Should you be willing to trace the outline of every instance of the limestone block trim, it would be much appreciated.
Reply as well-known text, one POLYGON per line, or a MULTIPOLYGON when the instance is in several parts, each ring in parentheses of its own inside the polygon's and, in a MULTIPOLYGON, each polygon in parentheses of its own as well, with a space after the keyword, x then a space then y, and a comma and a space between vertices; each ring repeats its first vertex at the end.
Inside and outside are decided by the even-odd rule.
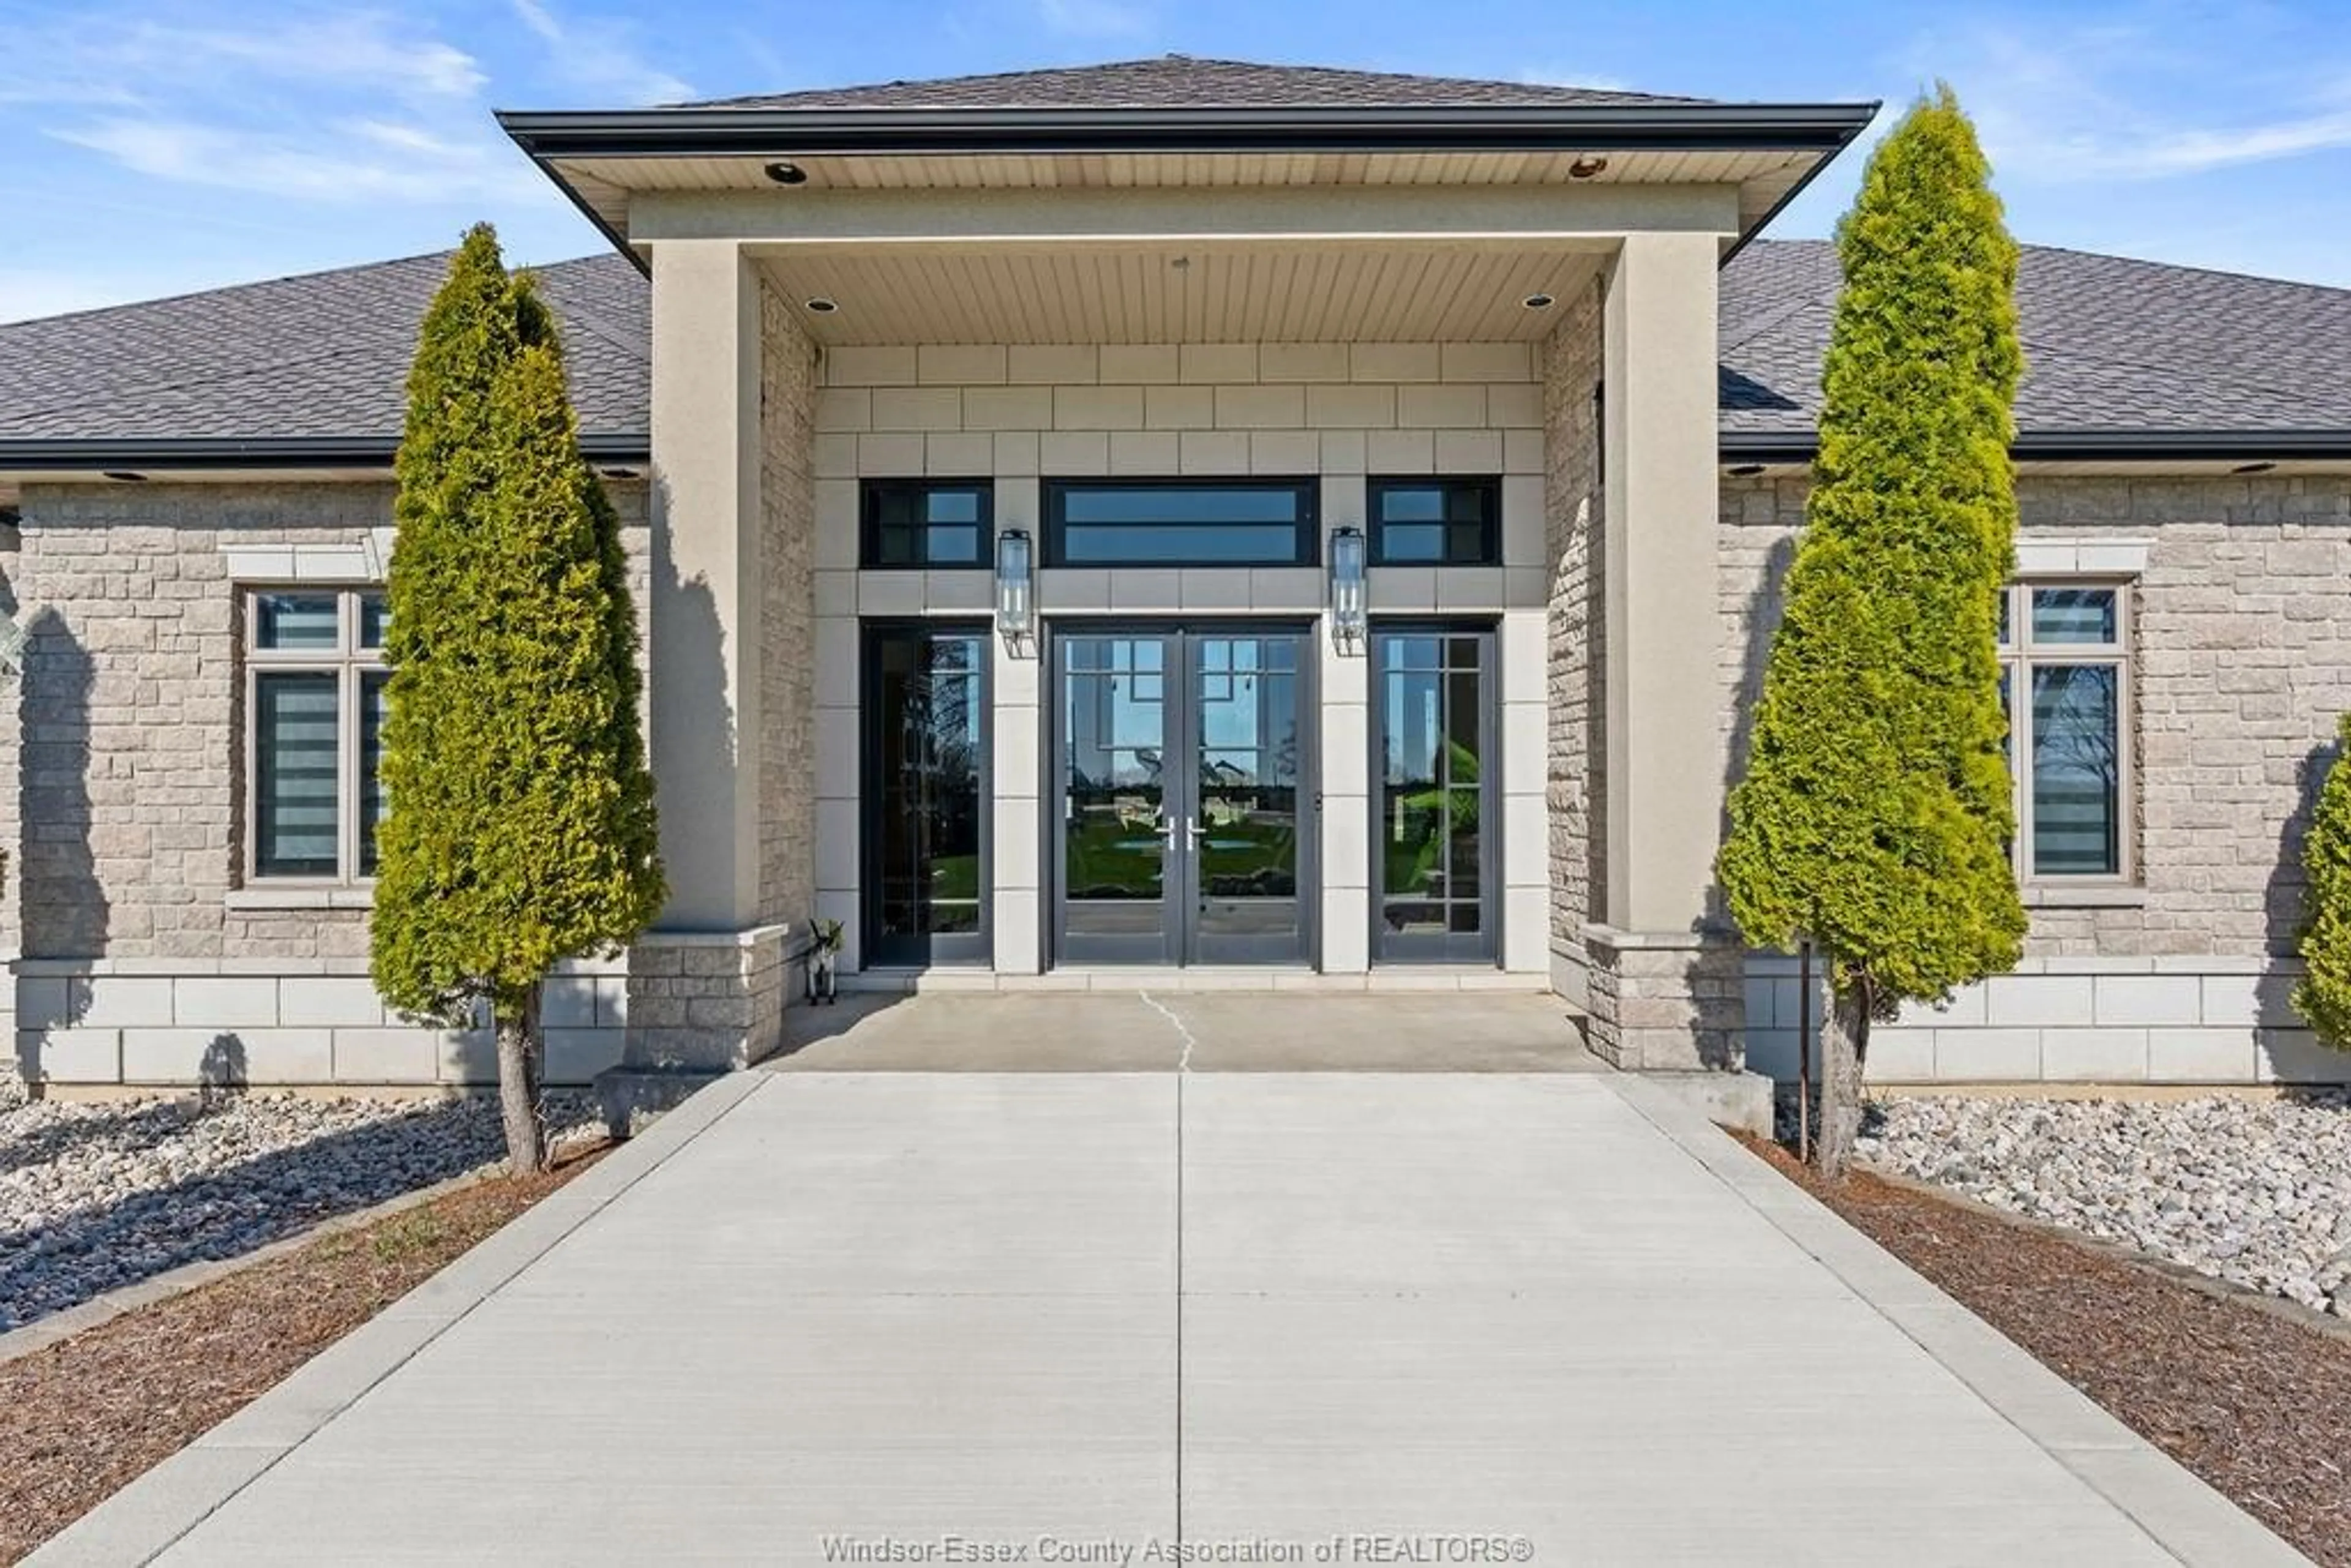
POLYGON ((229 580, 237 583, 284 581, 352 584, 381 583, 384 579, 396 531, 390 527, 370 528, 352 543, 300 543, 272 545, 232 544, 220 550, 229 580))
MULTIPOLYGON (((2290 998, 2303 966, 2290 957, 2166 955, 2026 958, 2015 970, 1959 989, 1944 1007, 1908 1005, 1897 1019, 1873 1030, 1868 1075, 1873 1083, 1911 1085, 2046 1083, 2132 1085, 2338 1084, 2351 1082, 2351 1055, 2326 1050, 2293 1010, 2290 998)), ((1748 1061, 1754 1070, 1786 1082, 1795 1076, 1804 1006, 1794 957, 1751 953, 1744 967, 1748 1061)), ((1810 1016, 1816 1028, 1826 996, 1817 967, 1810 1016)))
POLYGON ((2151 538, 2086 538, 2070 540, 2024 539, 2018 542, 2016 575, 2021 578, 2062 576, 2134 577, 2145 574, 2155 542, 2151 538))
POLYGON ((372 908, 372 880, 359 884, 306 885, 267 882, 228 890, 223 894, 223 906, 233 911, 250 912, 299 910, 368 910, 372 908))
MULTIPOLYGON (((382 1002, 363 966, 280 960, 20 960, 13 965, 16 1068, 27 1084, 174 1088, 222 1084, 255 1090, 318 1086, 478 1088, 496 1083, 496 1048, 485 1024, 451 1030, 404 1019, 382 1002)), ((627 1007, 624 982, 608 963, 567 966, 544 985, 548 1083, 580 1086, 622 1058, 627 1007)))

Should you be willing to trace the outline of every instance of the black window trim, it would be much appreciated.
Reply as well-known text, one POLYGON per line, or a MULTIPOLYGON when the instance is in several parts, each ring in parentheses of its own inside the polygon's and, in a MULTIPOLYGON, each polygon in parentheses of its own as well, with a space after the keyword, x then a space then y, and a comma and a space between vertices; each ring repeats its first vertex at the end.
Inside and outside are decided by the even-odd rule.
POLYGON ((897 476, 869 476, 859 480, 859 565, 861 570, 992 570, 994 562, 995 479, 989 477, 897 476), (977 557, 970 561, 935 562, 927 559, 906 562, 885 562, 881 559, 879 498, 883 490, 910 489, 925 494, 946 490, 970 490, 979 497, 979 514, 976 525, 980 536, 977 557))
MULTIPOLYGON (((1471 567, 1501 565, 1502 497, 1501 477, 1492 475, 1395 475, 1374 476, 1366 480, 1367 564, 1374 567, 1395 565, 1401 566, 1471 567), (1479 554, 1473 559, 1390 559, 1387 553, 1382 499, 1390 491, 1435 488, 1476 489, 1487 498, 1479 554)), ((1449 534, 1449 522, 1439 526, 1449 534)))
POLYGON ((1177 476, 1115 477, 1076 476, 1047 477, 1040 482, 1043 524, 1040 567, 1097 570, 1245 570, 1322 565, 1320 476, 1177 476), (1068 495, 1077 490, 1288 490, 1300 499, 1291 558, 1225 560, 1172 558, 1119 559, 1070 559, 1065 549, 1068 495))

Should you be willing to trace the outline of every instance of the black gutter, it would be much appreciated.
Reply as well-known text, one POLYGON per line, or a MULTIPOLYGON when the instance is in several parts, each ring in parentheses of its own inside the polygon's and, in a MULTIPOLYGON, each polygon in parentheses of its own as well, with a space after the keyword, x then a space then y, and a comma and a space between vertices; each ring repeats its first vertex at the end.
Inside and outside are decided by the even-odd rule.
MULTIPOLYGON (((2038 430, 2021 433, 2011 446, 2011 455, 2020 462, 2153 462, 2351 461, 2351 430, 2038 430)), ((1814 433, 1776 433, 1733 431, 1721 434, 1719 451, 1724 464, 1811 464, 1817 455, 1818 440, 1814 433)))
POLYGON ((1871 121, 1878 106, 1873 104, 1510 105, 1357 107, 799 110, 680 109, 604 111, 500 111, 496 118, 511 138, 536 160, 567 157, 902 155, 1116 152, 1820 150, 1839 150, 1871 121))
MULTIPOLYGON (((249 468, 286 469, 391 468, 400 442, 396 435, 355 435, 249 438, 0 439, 0 472, 213 471, 249 468)), ((580 437, 582 455, 591 464, 643 465, 651 459, 648 435, 591 432, 580 437)))
POLYGON ((1818 160, 1775 202, 1725 250, 1721 257, 1721 265, 1726 266, 1767 229, 1771 223, 1835 162, 1836 158, 1872 122, 1882 107, 1882 99, 1865 105, 1868 113, 1852 128, 1834 151, 1818 160))

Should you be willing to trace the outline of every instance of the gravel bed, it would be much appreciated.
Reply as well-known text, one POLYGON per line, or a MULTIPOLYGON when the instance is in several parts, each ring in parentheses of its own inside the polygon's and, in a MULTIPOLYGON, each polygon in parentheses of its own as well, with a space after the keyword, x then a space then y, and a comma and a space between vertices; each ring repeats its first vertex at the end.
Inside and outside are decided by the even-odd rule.
POLYGON ((2351 1319, 2351 1101, 2332 1093, 2294 1102, 2218 1097, 2179 1102, 1990 1100, 1950 1097, 1889 1099, 1870 1103, 1857 1147, 1858 1157, 1883 1171, 1932 1183, 2011 1213, 2128 1245, 2216 1278, 2351 1319))
MULTIPOLYGON (((431 1102, 228 1096, 206 1104, 194 1098, 152 1098, 96 1103, 0 1101, 0 1332, 191 1262, 237 1256, 336 1214, 352 1211, 467 1172, 502 1157, 505 1144, 494 1098, 431 1102)), ((591 1128, 595 1110, 589 1095, 550 1095, 549 1114, 559 1137, 591 1128)))

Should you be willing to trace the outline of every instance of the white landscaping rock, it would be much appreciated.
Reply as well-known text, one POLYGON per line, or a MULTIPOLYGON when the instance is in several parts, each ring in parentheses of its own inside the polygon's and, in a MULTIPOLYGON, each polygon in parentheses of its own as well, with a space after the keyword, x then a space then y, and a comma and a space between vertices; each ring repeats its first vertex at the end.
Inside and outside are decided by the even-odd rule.
POLYGON ((1946 1096, 1873 1102, 1857 1146, 1858 1157, 1881 1169, 1944 1186, 2001 1209, 2119 1242, 2233 1283, 2351 1317, 2351 1102, 2331 1094, 2298 1102, 2217 1097, 2181 1102, 1984 1100, 1946 1096))
MULTIPOLYGON (((187 1263, 243 1254, 324 1218, 367 1207, 496 1161, 504 1147, 496 1102, 487 1098, 444 1102, 332 1100, 236 1094, 205 1105, 196 1100, 155 1098, 93 1103, 0 1101, 0 1332, 187 1263)), ((549 1118, 560 1137, 589 1127, 594 1106, 584 1094, 550 1095, 549 1118)))

